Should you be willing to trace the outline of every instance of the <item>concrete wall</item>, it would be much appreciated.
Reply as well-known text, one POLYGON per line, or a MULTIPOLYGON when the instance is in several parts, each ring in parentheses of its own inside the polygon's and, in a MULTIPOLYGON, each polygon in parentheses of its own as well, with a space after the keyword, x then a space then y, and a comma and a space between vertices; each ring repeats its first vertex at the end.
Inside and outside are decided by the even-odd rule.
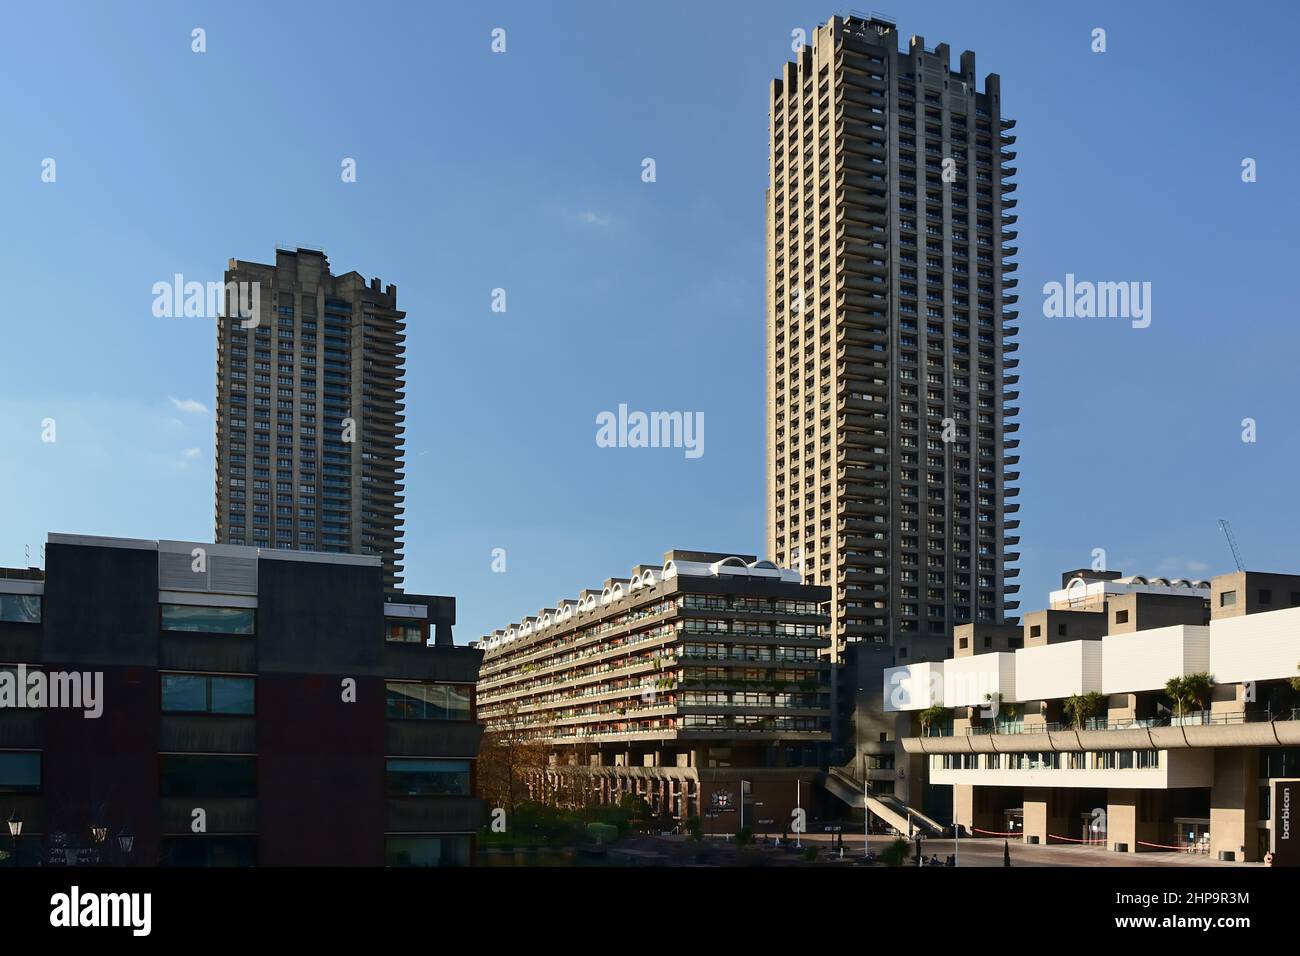
POLYGON ((1102 693, 1113 694, 1162 689, 1171 677, 1210 670, 1210 627, 1180 625, 1138 632, 1108 636, 1102 640, 1102 693))
POLYGON ((986 706, 986 695, 1000 695, 1003 701, 1016 701, 1015 670, 1015 654, 1010 652, 996 652, 952 659, 944 663, 944 681, 943 704, 947 707, 975 707, 982 708, 986 706))
POLYGON ((1108 617, 1099 608, 1095 610, 1072 610, 1046 609, 1028 613, 1023 617, 1024 648, 1037 647, 1069 641, 1098 639, 1106 633, 1108 617))
POLYGON ((1205 599, 1194 594, 1186 596, 1140 592, 1111 595, 1107 600, 1108 632, 1113 635, 1173 626, 1181 624, 1203 626, 1209 623, 1209 608, 1205 599))
POLYGON ((1211 627, 1209 668, 1218 683, 1232 683, 1294 677, 1300 675, 1300 643, 1296 636, 1300 631, 1300 607, 1263 614, 1251 614, 1215 620, 1211 627))
POLYGON ((1082 640, 1059 644, 1029 647, 1016 651, 1016 689, 1019 699, 1027 701, 1060 698, 1102 690, 1102 645, 1101 641, 1082 640))

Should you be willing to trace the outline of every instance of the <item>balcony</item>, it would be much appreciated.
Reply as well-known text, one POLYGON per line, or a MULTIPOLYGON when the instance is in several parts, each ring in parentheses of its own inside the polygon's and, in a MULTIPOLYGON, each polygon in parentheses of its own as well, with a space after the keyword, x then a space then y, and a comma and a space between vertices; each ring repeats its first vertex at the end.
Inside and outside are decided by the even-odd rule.
POLYGON ((904 751, 919 754, 1032 752, 1070 752, 1116 750, 1190 750, 1220 747, 1293 746, 1300 743, 1300 707, 1274 714, 1264 710, 1213 714, 1206 712, 1182 717, 1117 721, 1095 720, 1078 727, 1055 722, 987 725, 961 729, 931 727, 930 735, 903 738, 904 751))

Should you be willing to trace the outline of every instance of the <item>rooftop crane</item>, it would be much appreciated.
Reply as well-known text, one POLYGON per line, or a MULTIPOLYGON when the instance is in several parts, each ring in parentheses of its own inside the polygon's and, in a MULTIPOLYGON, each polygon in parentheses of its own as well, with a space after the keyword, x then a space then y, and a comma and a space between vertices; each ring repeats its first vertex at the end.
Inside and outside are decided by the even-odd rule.
POLYGON ((1234 535, 1229 522, 1225 519, 1219 519, 1218 524, 1225 534, 1233 555, 1238 572, 1245 571, 1240 552, 1234 535))

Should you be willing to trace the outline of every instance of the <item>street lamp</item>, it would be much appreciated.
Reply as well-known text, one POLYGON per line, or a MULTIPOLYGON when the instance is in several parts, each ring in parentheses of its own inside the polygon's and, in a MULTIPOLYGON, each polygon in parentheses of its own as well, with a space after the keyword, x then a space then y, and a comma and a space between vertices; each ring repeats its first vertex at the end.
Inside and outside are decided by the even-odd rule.
POLYGON ((105 858, 105 842, 108 832, 108 827, 101 822, 97 822, 91 826, 90 831, 95 849, 96 862, 100 865, 106 865, 105 858))
POLYGON ((11 839, 13 862, 14 867, 18 865, 18 839, 21 834, 24 822, 15 810, 11 811, 11 815, 7 822, 11 839))
POLYGON ((123 826, 117 835, 116 839, 120 850, 124 855, 128 856, 132 853, 135 838, 127 826, 123 826))

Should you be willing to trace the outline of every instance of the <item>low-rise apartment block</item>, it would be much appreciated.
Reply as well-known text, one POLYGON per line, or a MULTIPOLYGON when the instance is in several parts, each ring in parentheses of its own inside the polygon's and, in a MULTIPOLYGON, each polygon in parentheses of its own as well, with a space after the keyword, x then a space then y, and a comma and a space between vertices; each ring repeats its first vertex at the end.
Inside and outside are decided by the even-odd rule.
POLYGON ((976 625, 953 659, 894 667, 885 673, 884 707, 899 716, 898 734, 917 771, 928 774, 927 805, 976 834, 1022 834, 1028 842, 1097 843, 1119 851, 1178 848, 1232 860, 1256 861, 1275 848, 1272 805, 1275 785, 1300 773, 1300 576, 1238 572, 1203 581, 1172 581, 1080 572, 1066 574, 1063 589, 1052 593, 1048 609, 1025 615, 1022 635, 988 634, 976 625))
POLYGON ((666 553, 662 562, 635 566, 628 577, 615 577, 485 637, 478 645, 486 652, 478 689, 479 712, 489 731, 504 729, 543 742, 550 751, 550 768, 534 782, 534 793, 581 767, 602 802, 617 802, 627 793, 644 797, 655 812, 682 819, 699 815, 706 830, 735 832, 743 815, 746 827, 779 833, 788 828, 797 802, 807 809, 831 738, 831 664, 826 659, 829 588, 802 584, 801 574, 746 555, 675 550, 666 553))

